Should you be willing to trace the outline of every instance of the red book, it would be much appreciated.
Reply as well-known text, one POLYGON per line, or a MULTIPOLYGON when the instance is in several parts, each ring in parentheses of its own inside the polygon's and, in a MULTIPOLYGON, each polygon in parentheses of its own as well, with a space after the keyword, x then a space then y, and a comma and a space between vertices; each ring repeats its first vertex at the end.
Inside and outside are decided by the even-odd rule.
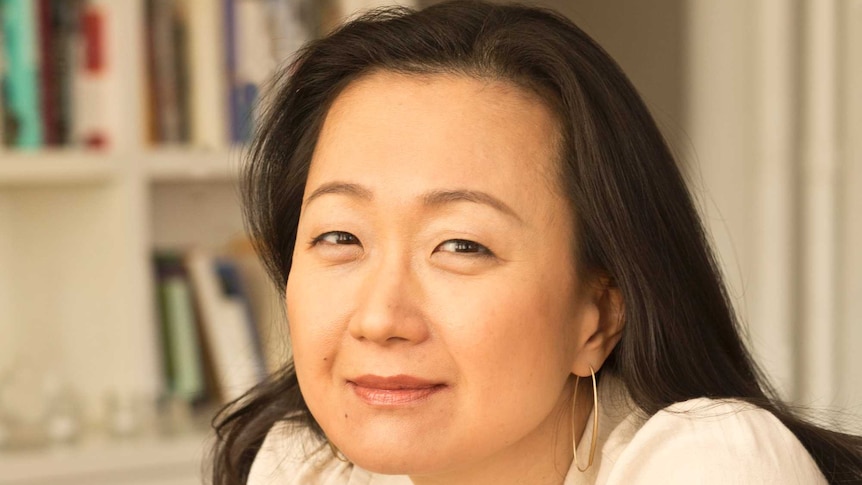
POLYGON ((106 148, 110 142, 107 130, 107 107, 104 98, 104 87, 107 64, 106 55, 105 14, 98 4, 86 4, 81 17, 81 30, 83 38, 83 46, 81 63, 78 69, 77 103, 75 107, 76 127, 78 142, 89 148, 106 148))

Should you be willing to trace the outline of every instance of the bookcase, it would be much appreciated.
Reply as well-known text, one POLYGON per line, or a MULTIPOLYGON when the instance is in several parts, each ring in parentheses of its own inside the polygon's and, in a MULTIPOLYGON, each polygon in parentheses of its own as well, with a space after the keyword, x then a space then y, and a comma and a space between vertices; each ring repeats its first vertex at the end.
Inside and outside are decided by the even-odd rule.
MULTIPOLYGON (((98 89, 99 110, 108 121, 109 143, 102 148, 44 148, 23 150, 0 146, 0 388, 19 381, 13 397, 18 408, 34 419, 49 404, 40 399, 47 392, 64 392, 71 397, 83 431, 73 443, 4 449, 3 418, 0 411, 0 484, 131 483, 169 485, 201 483, 201 461, 209 436, 201 429, 165 430, 155 404, 163 392, 159 331, 152 258, 155 249, 201 247, 216 250, 244 237, 236 184, 243 147, 228 142, 205 146, 199 143, 155 144, 147 141, 146 0, 90 0, 101 12, 105 70, 98 89)), ((189 6, 221 5, 226 2, 187 0, 189 6)), ((196 90, 218 94, 220 86, 205 85, 196 90)))
MULTIPOLYGON (((81 123, 96 133, 71 140, 75 148, 51 146, 45 127, 42 144, 0 144, 0 401, 12 400, 18 415, 9 417, 0 405, 0 485, 131 483, 154 485, 186 485, 202 482, 202 459, 211 440, 206 425, 214 409, 206 408, 189 418, 187 408, 174 409, 165 402, 164 367, 154 254, 159 251, 201 248, 218 253, 229 247, 248 258, 237 185, 246 128, 236 122, 252 104, 236 106, 234 84, 242 76, 242 103, 263 86, 268 74, 303 41, 332 26, 352 11, 393 2, 370 0, 75 0, 86 12, 76 34, 85 38, 68 56, 86 66, 73 92, 73 107, 88 117, 81 123), (19 428, 34 427, 52 401, 44 396, 58 396, 77 418, 70 443, 18 440, 12 447, 8 431, 11 418, 19 428), (165 105, 178 102, 178 93, 162 79, 171 74, 189 87, 184 102, 189 125, 179 126, 165 105), (183 41, 188 51, 156 54, 157 50, 183 41), (256 24, 266 24, 271 38, 260 37, 256 24), (257 58, 267 48, 275 55, 268 59, 257 58), (187 69, 180 74, 171 71, 184 62, 187 69)), ((273 369, 284 355, 280 297, 260 279, 250 283, 269 299, 260 336, 273 351, 266 354, 268 368, 273 369)), ((11 9, 34 8, 31 19, 36 29, 43 29, 45 5, 73 4, 71 0, 0 0, 0 7, 11 9)), ((25 56, 0 60, 0 75, 25 56)), ((58 55, 40 46, 26 46, 42 57, 58 55)))

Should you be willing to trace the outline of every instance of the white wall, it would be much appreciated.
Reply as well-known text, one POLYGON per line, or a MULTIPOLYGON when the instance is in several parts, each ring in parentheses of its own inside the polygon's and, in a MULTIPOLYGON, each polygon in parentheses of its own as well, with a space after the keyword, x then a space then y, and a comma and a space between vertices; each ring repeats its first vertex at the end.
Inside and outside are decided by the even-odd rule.
POLYGON ((752 350, 780 391, 787 397, 796 397, 798 369, 793 357, 797 349, 795 310, 793 306, 797 288, 796 208, 794 202, 796 159, 792 144, 796 132, 792 105, 798 83, 792 77, 795 66, 790 58, 795 36, 792 27, 794 13, 789 10, 789 2, 730 0, 719 2, 694 0, 688 2, 687 21, 687 129, 696 155, 689 162, 701 179, 692 188, 700 195, 704 219, 711 233, 737 313, 748 331, 752 350))
MULTIPOLYGON (((844 148, 840 173, 840 187, 838 209, 839 221, 839 276, 838 280, 839 352, 838 367, 841 371, 837 381, 838 404, 856 416, 862 416, 862 249, 862 165, 862 91, 857 87, 862 86, 862 0, 845 1, 838 13, 843 20, 842 29, 843 33, 839 61, 841 106, 846 107, 841 114, 838 136, 844 148)), ((857 419, 847 426, 862 434, 862 420, 857 419)))

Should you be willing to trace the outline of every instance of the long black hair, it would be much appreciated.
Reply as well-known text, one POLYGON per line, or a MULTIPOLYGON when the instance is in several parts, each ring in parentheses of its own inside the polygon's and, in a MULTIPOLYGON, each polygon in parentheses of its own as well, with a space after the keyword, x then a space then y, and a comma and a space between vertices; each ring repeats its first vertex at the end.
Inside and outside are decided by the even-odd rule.
MULTIPOLYGON (((556 113, 563 137, 560 177, 576 217, 578 266, 609 275, 623 297, 625 326, 621 340, 600 372, 618 376, 639 408, 650 415, 671 404, 698 397, 743 399, 773 413, 797 436, 831 483, 862 483, 862 438, 818 427, 800 418, 778 399, 746 349, 715 260, 682 175, 661 134, 633 86, 610 56, 576 25, 555 12, 539 8, 455 0, 417 11, 397 7, 376 10, 354 19, 323 38, 307 44, 278 77, 250 149, 242 180, 243 199, 247 228, 274 284, 283 296, 291 264, 301 204, 312 154, 326 114, 335 97, 352 81, 377 69, 403 73, 444 73, 503 80, 537 93, 556 113)), ((287 419, 303 423, 322 436, 302 397, 291 362, 280 371, 223 410, 214 421, 218 437, 214 451, 213 476, 215 485, 243 484, 259 448, 273 423, 287 419)))

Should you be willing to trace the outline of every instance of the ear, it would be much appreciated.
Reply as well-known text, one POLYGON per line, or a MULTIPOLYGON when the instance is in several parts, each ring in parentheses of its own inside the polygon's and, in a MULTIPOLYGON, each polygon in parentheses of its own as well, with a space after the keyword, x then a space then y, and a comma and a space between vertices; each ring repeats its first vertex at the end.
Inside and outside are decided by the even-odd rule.
POLYGON ((580 326, 580 330, 577 339, 576 357, 571 371, 576 375, 586 377, 590 375, 590 366, 597 372, 621 339, 624 323, 624 304, 621 292, 610 277, 602 276, 594 279, 588 286, 585 302, 586 306, 580 326))

